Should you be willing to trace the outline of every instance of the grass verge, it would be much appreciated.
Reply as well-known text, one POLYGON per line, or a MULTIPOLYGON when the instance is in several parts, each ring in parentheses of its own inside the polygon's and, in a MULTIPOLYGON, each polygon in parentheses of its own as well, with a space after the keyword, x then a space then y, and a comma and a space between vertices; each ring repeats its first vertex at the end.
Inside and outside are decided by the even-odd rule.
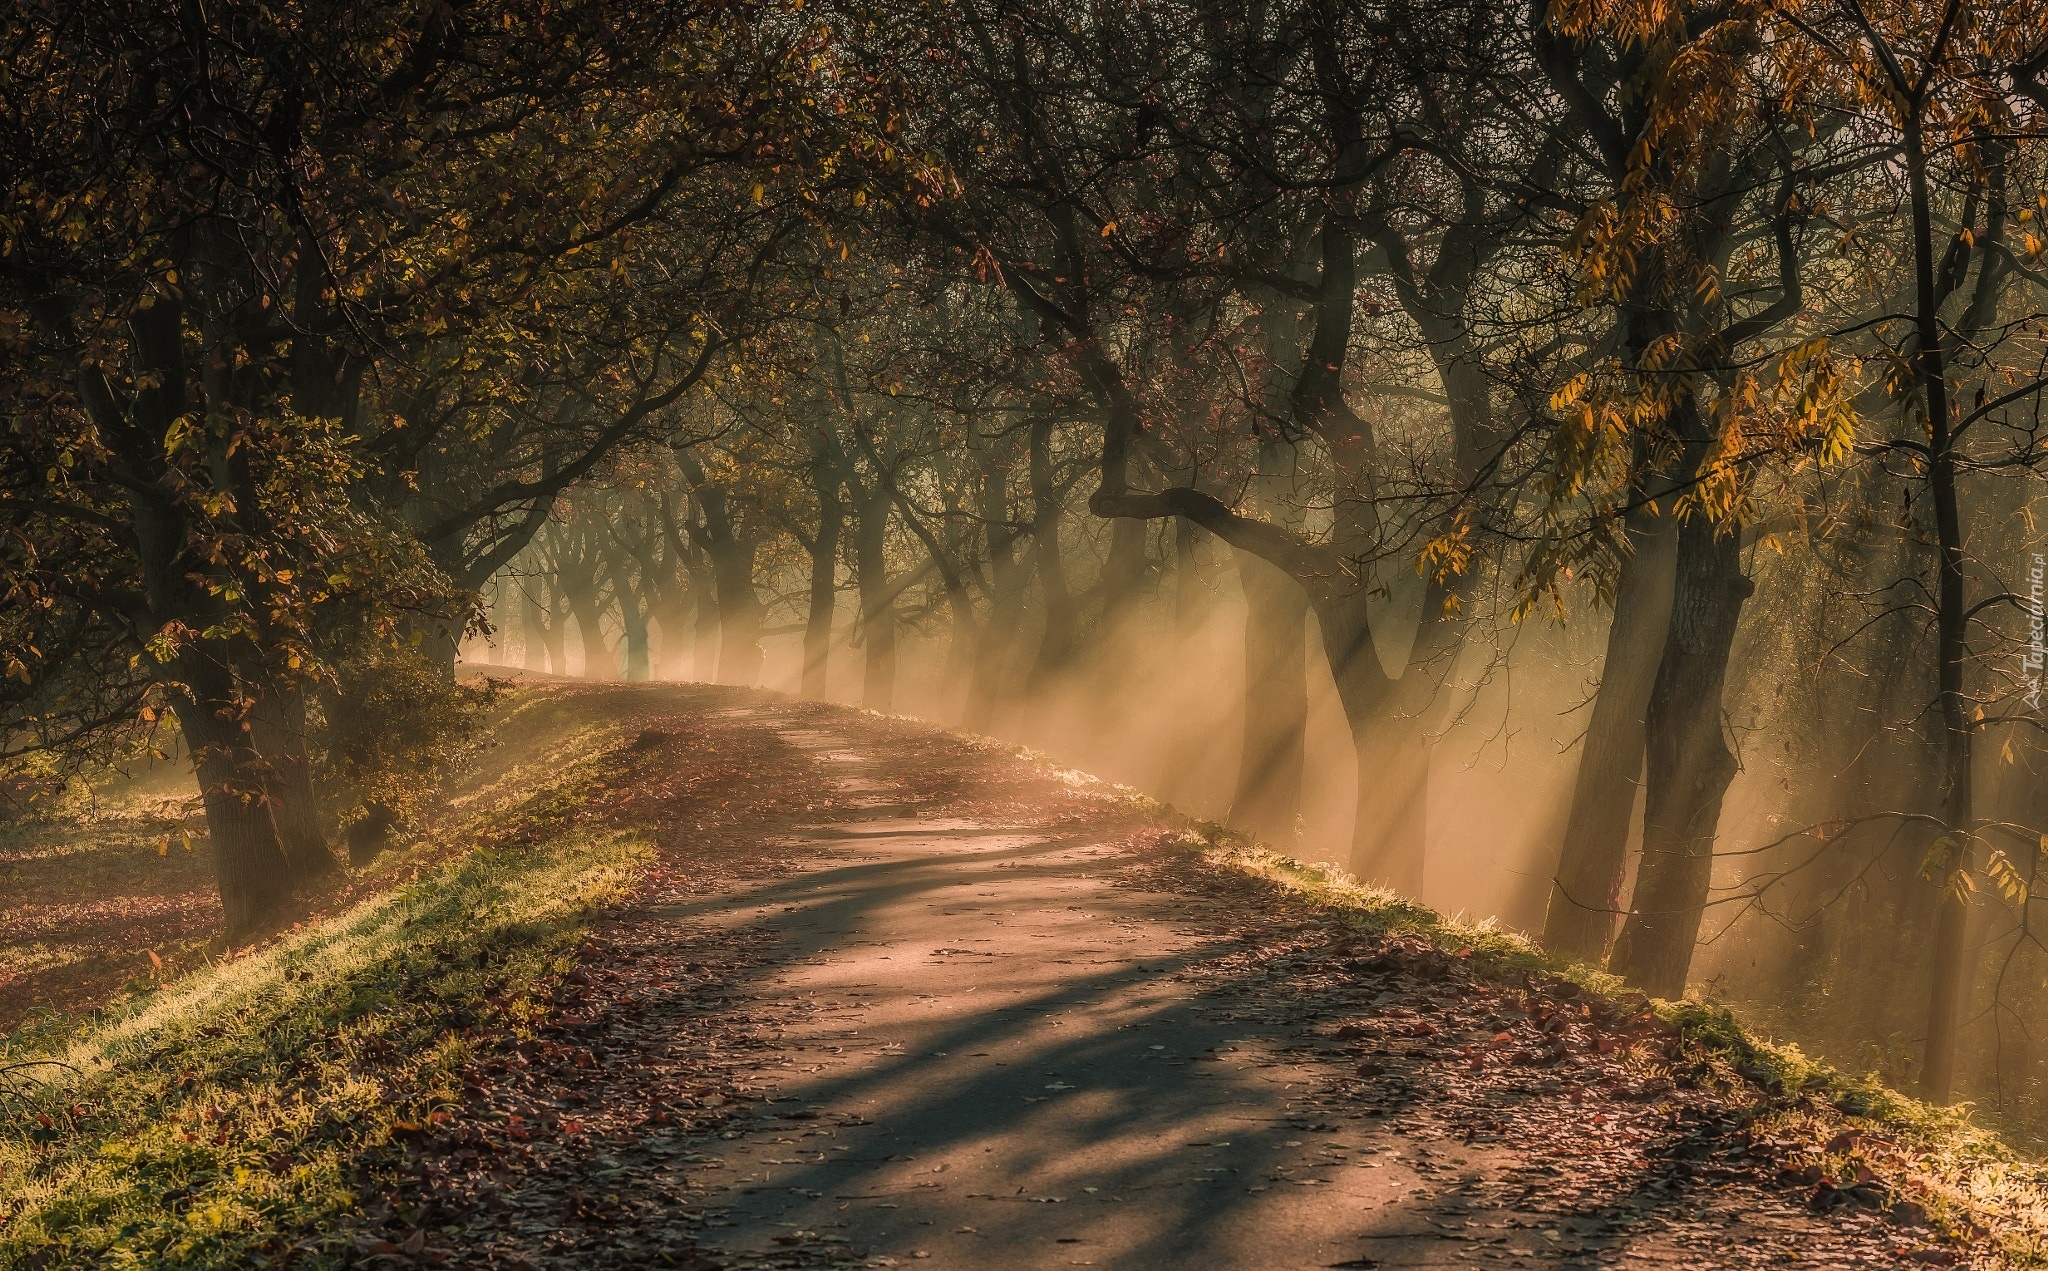
POLYGON ((576 824, 607 775, 609 752, 588 752, 534 795, 464 827, 474 846, 397 889, 242 956, 222 961, 117 1005, 67 1034, 18 1042, 0 1061, 10 1084, 0 1142, 0 1267, 216 1267, 341 1265, 352 1255, 347 1217, 400 1136, 460 1100, 454 1073, 483 1041, 531 1026, 554 977, 566 969, 589 914, 622 894, 652 850, 639 834, 576 824))
POLYGON ((1303 864, 1213 824, 1188 820, 1147 800, 1148 809, 1185 825, 1181 845, 1217 867, 1261 878, 1327 911, 1365 934, 1414 937, 1448 954, 1470 957, 1475 971, 1494 977, 1522 975, 1568 981, 1613 1002, 1655 1013, 1667 1042, 1661 1048, 1638 1048, 1637 1061, 1683 1086, 1708 1089, 1745 1107, 1753 1138, 1779 1146, 1788 1181, 1810 1186, 1821 1203, 1862 1204, 1932 1226, 1968 1250, 1975 1266, 2048 1267, 2048 1169, 1971 1121, 1969 1107, 1935 1107, 1809 1058, 1795 1046, 1757 1038, 1727 1008, 1693 1000, 1652 1002, 1607 973, 1546 954, 1525 937, 1492 924, 1460 921, 1358 881, 1334 866, 1303 864))

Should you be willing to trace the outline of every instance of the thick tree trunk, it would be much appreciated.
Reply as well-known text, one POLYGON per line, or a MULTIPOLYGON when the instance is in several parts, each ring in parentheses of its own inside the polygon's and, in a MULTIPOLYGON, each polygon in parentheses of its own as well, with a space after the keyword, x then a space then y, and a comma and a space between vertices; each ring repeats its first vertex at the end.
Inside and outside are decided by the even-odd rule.
POLYGON ((582 678, 593 680, 609 678, 616 668, 616 657, 607 644, 603 631, 600 599, 594 579, 565 579, 566 598, 581 640, 583 661, 581 672, 582 678))
POLYGON ((302 688, 296 685, 270 688, 250 711, 251 738, 268 770, 268 795, 277 836, 293 882, 304 885, 340 868, 320 821, 316 790, 307 753, 308 734, 305 696, 302 688))
POLYGON ((1148 559, 1149 522, 1121 517, 1111 522, 1111 542, 1104 564, 1101 582, 1103 594, 1102 633, 1105 643, 1114 648, 1118 626, 1125 621, 1141 600, 1148 559))
POLYGON ((1315 607, 1337 692, 1353 740, 1357 777, 1350 869, 1364 882, 1385 886, 1407 896, 1419 896, 1424 878, 1423 844, 1388 837, 1383 831, 1381 801, 1391 784, 1378 740, 1386 735, 1380 729, 1393 689, 1372 640, 1366 592, 1360 587, 1321 598, 1315 607))
POLYGON ((812 551, 806 621, 803 637, 803 661, 800 685, 801 696, 814 700, 824 700, 830 697, 830 656, 836 604, 837 534, 835 528, 828 552, 820 536, 820 546, 812 551))
MULTIPOLYGON (((754 566, 757 546, 734 517, 725 489, 709 479, 703 467, 689 451, 677 451, 678 460, 692 486, 702 522, 690 524, 689 535, 706 557, 717 610, 717 683, 750 687, 759 680, 764 654, 759 643, 762 607, 754 588, 754 566)), ((698 678, 705 678, 707 656, 701 574, 693 565, 692 574, 698 583, 700 608, 697 664, 698 678)))
POLYGON ((1632 552, 1622 566, 1599 686, 1585 734, 1563 840, 1545 917, 1542 943, 1553 952, 1593 962, 1604 960, 1622 905, 1629 831, 1643 765, 1644 719, 1669 627, 1678 529, 1676 518, 1668 514, 1645 518, 1630 529, 1632 552))
POLYGON ((435 667, 443 683, 452 684, 456 677, 456 669, 460 659, 462 632, 460 624, 451 622, 439 616, 429 614, 415 619, 415 629, 423 634, 420 647, 435 667))
MULTIPOLYGON (((1277 847, 1295 845, 1305 763, 1307 715, 1306 660, 1307 593, 1298 581, 1276 566, 1247 552, 1238 552, 1237 561, 1242 593, 1246 604, 1244 718, 1239 772, 1229 820, 1277 847)), ((1294 444, 1271 436, 1260 443, 1254 489, 1258 508, 1273 521, 1299 528, 1302 518, 1299 494, 1300 457, 1294 444)))
POLYGON ((691 557, 688 566, 692 581, 691 590, 694 603, 693 624, 692 677, 700 683, 716 683, 718 678, 719 635, 721 622, 715 587, 709 566, 700 554, 691 557))
POLYGON ((639 598, 632 588, 622 588, 619 599, 622 618, 624 651, 623 678, 629 681, 647 681, 651 674, 650 647, 648 625, 639 598))
POLYGON ((193 754, 206 817, 227 934, 232 939, 248 934, 276 912, 291 893, 291 876, 264 787, 265 766, 243 731, 229 677, 220 660, 196 651, 179 660, 187 696, 175 706, 180 728, 193 754))
POLYGON ((971 690, 969 684, 978 646, 979 624, 976 620, 971 595, 957 578, 946 586, 948 610, 948 653, 942 672, 942 701, 948 705, 956 701, 961 703, 961 715, 965 712, 965 697, 971 690))
POLYGON ((1246 603, 1244 719, 1242 754, 1228 822, 1283 850, 1296 844, 1305 763, 1307 710, 1306 669, 1307 596, 1300 585, 1279 568, 1241 551, 1236 562, 1246 603))
POLYGON ((762 606, 754 589, 754 564, 757 545, 749 541, 730 540, 715 544, 710 552, 720 614, 718 683, 750 687, 759 681, 764 656, 760 636, 762 606))
POLYGON ((1388 691, 1388 704, 1376 718, 1353 730, 1359 761, 1359 803, 1353 841, 1353 872, 1365 880, 1387 885, 1407 896, 1419 897, 1425 880, 1428 834, 1428 799, 1434 740, 1420 710, 1399 703, 1410 696, 1396 686, 1388 691))
POLYGON ((1741 570, 1739 533, 1719 530, 1710 516, 1697 512, 1680 528, 1670 621, 1659 669, 1645 717, 1646 790, 1643 853, 1629 913, 1613 953, 1611 969, 1645 992, 1673 999, 1683 994, 1710 886, 1716 833, 1724 796, 1738 768, 1723 736, 1722 699, 1728 660, 1743 603, 1753 587, 1741 570))
POLYGON ((855 560, 865 653, 862 704, 869 709, 886 711, 892 708, 896 670, 896 613, 888 582, 885 549, 891 499, 879 488, 862 496, 856 509, 855 560))
POLYGON ((246 753, 214 747, 197 767, 213 854, 226 934, 232 940, 254 931, 281 907, 290 894, 289 868, 280 849, 270 810, 256 797, 236 791, 235 780, 246 753))
POLYGON ((570 527, 562 536, 556 556, 555 580, 558 603, 557 626, 564 625, 560 609, 566 607, 566 618, 574 622, 582 645, 581 678, 594 680, 611 678, 617 671, 617 658, 608 645, 603 629, 604 598, 600 576, 602 553, 592 536, 600 531, 588 525, 570 527))
MULTIPOLYGON (((1200 574, 1197 526, 1183 518, 1175 519, 1174 637, 1177 665, 1190 666, 1196 640, 1210 613, 1210 592, 1200 574)), ((1211 742, 1203 726, 1184 717, 1176 718, 1160 783, 1161 796, 1169 802, 1197 810, 1203 800, 1199 760, 1211 742)))

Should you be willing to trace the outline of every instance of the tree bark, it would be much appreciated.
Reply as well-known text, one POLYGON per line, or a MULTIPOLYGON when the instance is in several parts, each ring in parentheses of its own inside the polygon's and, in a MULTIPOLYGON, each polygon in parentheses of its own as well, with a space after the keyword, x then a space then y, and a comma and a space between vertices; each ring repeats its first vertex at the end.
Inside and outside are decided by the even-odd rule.
POLYGON ((1428 835, 1428 800, 1434 741, 1420 708, 1405 708, 1401 703, 1412 696, 1396 686, 1387 693, 1387 704, 1375 718, 1354 729, 1354 743, 1358 755, 1360 784, 1353 835, 1353 871, 1366 880, 1389 886, 1406 896, 1419 897, 1425 881, 1428 835))
POLYGON ((1753 588, 1741 569, 1739 532, 1723 529, 1697 510, 1679 531, 1671 615, 1661 661, 1645 717, 1646 790, 1643 853, 1629 913, 1613 952, 1611 970, 1655 996, 1675 998, 1683 994, 1711 882, 1715 837, 1725 794, 1738 768, 1723 736, 1722 701, 1727 664, 1743 603, 1753 588))
POLYGON ((578 558, 573 561, 564 560, 557 570, 565 598, 581 639, 583 656, 582 678, 593 680, 608 678, 616 669, 616 659, 603 634, 600 588, 593 561, 580 550, 583 544, 579 544, 578 558))
POLYGON ((1111 543, 1104 563, 1101 581, 1103 594, 1102 637, 1105 646, 1113 648, 1117 630, 1141 599, 1145 575, 1147 571, 1149 527, 1146 522, 1130 519, 1116 519, 1111 522, 1111 543))
POLYGON ((552 674, 566 678, 569 674, 566 646, 567 625, 569 620, 566 595, 558 574, 551 576, 549 588, 550 604, 547 611, 547 620, 542 628, 548 671, 552 674))
POLYGON ((529 577, 520 580, 520 603, 523 632, 521 666, 528 671, 540 672, 551 669, 547 640, 545 615, 533 589, 539 584, 536 579, 529 577))
POLYGON ((338 870, 339 865, 322 826, 311 765, 307 755, 308 728, 304 690, 299 685, 269 686, 250 710, 251 739, 267 770, 267 791, 278 840, 293 882, 302 885, 338 870))
MULTIPOLYGON (((1210 614, 1210 591, 1200 575, 1197 526, 1182 517, 1174 520, 1174 616, 1173 635, 1178 665, 1191 666, 1195 643, 1210 614)), ((1161 796, 1170 803, 1198 809, 1201 799, 1199 761, 1210 740, 1201 726, 1185 717, 1185 711, 1177 713, 1160 783, 1161 796)))
POLYGON ((1028 679, 1033 688, 1041 685, 1068 664, 1075 649, 1078 620, 1077 608, 1067 578, 1060 543, 1061 508, 1055 481, 1050 450, 1052 422, 1049 418, 1033 419, 1029 432, 1029 473, 1033 504, 1033 562, 1043 597, 1046 622, 1028 679))
POLYGON ((948 651, 942 679, 943 701, 947 704, 960 703, 958 718, 963 718, 966 710, 966 698, 972 691, 970 682, 980 642, 980 629, 967 579, 956 562, 972 559, 974 550, 965 523, 964 511, 949 480, 943 544, 944 561, 934 552, 935 565, 943 564, 942 576, 949 612, 948 651))
POLYGON ((803 640, 802 697, 822 701, 830 696, 830 654, 837 597, 837 570, 844 515, 842 499, 843 462, 835 442, 824 425, 813 425, 808 432, 811 452, 810 479, 817 503, 817 528, 809 546, 810 570, 807 613, 803 640))
POLYGON ((701 558, 693 558, 690 568, 694 601, 692 663, 692 673, 697 682, 718 683, 718 661, 721 621, 715 586, 708 563, 701 558))
POLYGON ((174 707, 181 730, 193 755, 211 842, 226 931, 231 940, 246 935, 272 916, 291 894, 290 872, 264 788, 263 763, 243 730, 240 711, 223 658, 198 648, 178 659, 185 691, 174 707))
POLYGON ((990 568, 990 618, 980 629, 962 722, 968 731, 987 732, 993 721, 1013 647, 1014 631, 1022 606, 1023 583, 1009 523, 1007 474, 993 454, 983 450, 980 459, 979 511, 990 568))
MULTIPOLYGON (((707 557, 717 609, 717 683, 751 687, 759 677, 764 653, 759 643, 762 607, 754 589, 753 575, 757 544, 737 525, 725 489, 709 479, 702 465, 689 451, 678 451, 678 460, 693 488, 699 515, 687 528, 691 538, 707 557)), ((697 669, 701 679, 705 672, 704 625, 700 609, 697 669)))
POLYGON ((750 687, 758 682, 764 657, 760 636, 762 607, 753 587, 756 543, 729 538, 713 546, 710 552, 719 609, 719 646, 718 683, 750 687))
POLYGON ((893 593, 888 584, 885 548, 891 500, 878 476, 875 490, 862 493, 855 511, 855 559, 865 653, 862 704, 869 709, 887 711, 892 707, 896 672, 896 617, 893 593))
MULTIPOLYGON (((1946 289, 1937 277, 1922 100, 1913 100, 1902 136, 1914 242, 1915 336, 1912 364, 1928 430, 1927 471, 1938 549, 1935 595, 1938 710, 1943 738, 1942 803, 1945 851, 1939 863, 1941 891, 1935 926, 1932 975, 1921 1081, 1923 1098, 1945 1104, 1953 1097, 1960 1027, 1967 1010, 1974 970, 1969 943, 1971 905, 1963 881, 1974 864, 1977 828, 1972 781, 1974 729, 1965 693, 1969 619, 1965 593, 1966 554, 1959 501, 1957 441, 1941 312, 1947 293, 1962 282, 1959 276, 1946 289)), ((1994 266, 1988 258, 1979 275, 1980 302, 1955 334, 1959 344, 1974 324, 1995 311, 1994 266)), ((1986 247, 1996 242, 2002 227, 2003 162, 1993 162, 1992 224, 1986 226, 1986 247)))
POLYGON ((1585 734, 1563 840, 1545 917, 1542 942, 1549 951, 1597 963, 1604 960, 1622 908, 1629 833, 1643 768, 1645 716, 1669 627, 1678 530, 1674 515, 1641 517, 1630 529, 1631 553, 1622 566, 1598 690, 1585 734))
POLYGON ((1248 553, 1238 553, 1237 567, 1246 603, 1243 749, 1228 822, 1283 850, 1295 846, 1305 766, 1307 709, 1306 668, 1307 595, 1298 583, 1276 567, 1248 553))
POLYGON ((628 681, 647 681, 651 673, 649 634, 647 622, 648 601, 653 580, 643 577, 637 587, 633 583, 634 561, 616 540, 616 526, 608 524, 595 532, 602 535, 603 558, 622 621, 623 661, 623 678, 628 681))

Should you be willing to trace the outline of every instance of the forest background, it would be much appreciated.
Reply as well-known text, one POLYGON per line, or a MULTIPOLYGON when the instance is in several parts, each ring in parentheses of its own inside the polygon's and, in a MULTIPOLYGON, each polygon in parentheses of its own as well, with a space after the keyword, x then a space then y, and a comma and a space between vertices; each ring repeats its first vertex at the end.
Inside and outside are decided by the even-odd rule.
POLYGON ((597 678, 687 677, 855 700, 1021 740, 1399 892, 1502 921, 1663 997, 1703 991, 1839 1063, 2048 1133, 2038 1027, 2048 970, 2032 919, 2048 812, 2041 689, 2048 293, 2048 13, 2040 3, 1600 0, 1521 6, 1246 0, 667 3, 22 4, 0 19, 0 413, 0 663, 11 816, 26 817, 111 768, 192 766, 231 939, 326 887, 404 828, 476 713, 462 661, 597 678))

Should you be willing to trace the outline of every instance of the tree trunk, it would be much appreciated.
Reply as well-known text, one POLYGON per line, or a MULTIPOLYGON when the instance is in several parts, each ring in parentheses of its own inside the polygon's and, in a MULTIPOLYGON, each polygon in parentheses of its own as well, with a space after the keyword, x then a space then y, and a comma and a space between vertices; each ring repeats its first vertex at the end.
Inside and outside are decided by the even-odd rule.
POLYGON ((830 654, 836 605, 838 559, 844 514, 841 496, 843 466, 834 446, 829 446, 822 426, 812 427, 812 460, 810 476, 817 503, 818 524, 809 548, 811 564, 806 622, 803 640, 802 697, 822 701, 830 696, 830 654))
POLYGON ((1374 797, 1386 788, 1385 760, 1375 740, 1385 735, 1377 731, 1393 687, 1380 661, 1372 638, 1366 592, 1357 586, 1318 599, 1315 608, 1336 689, 1353 741, 1357 775, 1350 868, 1364 882, 1385 886, 1407 896, 1419 895, 1424 877, 1422 844, 1389 840, 1383 831, 1379 801, 1374 797))
POLYGON ((548 671, 556 676, 568 677, 569 671, 566 650, 566 637, 568 620, 566 596, 557 573, 551 577, 549 593, 550 599, 546 622, 542 629, 548 671))
POLYGON ((602 627, 602 611, 595 581, 587 578, 565 579, 567 600, 581 640, 583 657, 582 678, 595 680, 607 678, 617 665, 615 655, 607 646, 602 627))
POLYGON ((966 696, 971 693, 970 681, 979 645, 979 626, 966 577, 951 562, 972 559, 973 551, 964 523, 964 514, 956 495, 949 493, 946 509, 946 532, 943 545, 947 560, 942 576, 949 611, 948 650, 942 678, 942 700, 949 711, 954 702, 960 703, 960 717, 964 717, 966 696))
POLYGON ((1428 799, 1433 740, 1422 712, 1427 703, 1407 704, 1412 694, 1400 692, 1398 684, 1387 693, 1388 703, 1377 717, 1354 730, 1354 743, 1359 759, 1359 802, 1353 840, 1353 871, 1364 879, 1386 885, 1409 897, 1419 897, 1425 881, 1428 833, 1428 799))
POLYGON ((616 527, 609 525, 595 532, 603 535, 603 556, 622 621, 623 661, 623 679, 644 682, 650 678, 651 668, 647 614, 653 583, 651 578, 641 577, 639 587, 633 584, 633 560, 616 540, 616 527))
MULTIPOLYGON (((1175 519, 1175 587, 1174 636, 1177 665, 1190 666, 1196 639, 1208 619, 1210 593, 1200 574, 1197 550, 1199 529, 1184 517, 1175 519)), ((1203 727, 1183 717, 1176 718, 1159 787, 1164 800, 1197 809, 1204 795, 1200 788, 1199 759, 1211 742, 1203 727)))
POLYGON ((855 559, 865 653, 862 705, 883 712, 892 707, 896 667, 896 614, 887 579, 885 546, 891 500, 879 481, 876 491, 862 494, 856 510, 855 559))
POLYGON ((1307 595, 1283 570, 1242 551, 1236 561, 1246 604, 1243 746, 1228 822, 1285 851, 1296 845, 1304 769, 1307 714, 1306 663, 1307 595))
POLYGON ((1678 529, 1676 518, 1669 514, 1643 518, 1629 530, 1633 550, 1622 565, 1599 686, 1585 734, 1564 836, 1544 921, 1543 945, 1553 952, 1597 963, 1604 959, 1622 906, 1629 832, 1643 767, 1644 719, 1669 625, 1678 529))
POLYGON ((1646 789, 1643 853, 1630 910, 1615 948, 1610 969, 1656 997, 1676 998, 1683 994, 1711 882, 1715 837, 1723 801, 1738 766, 1723 737, 1722 700, 1727 664, 1742 606, 1753 586, 1741 571, 1740 534, 1719 529, 1709 515, 1697 510, 1679 531, 1671 616, 1659 669, 1645 716, 1646 789))
MULTIPOLYGON (((757 546, 736 521, 725 488, 708 478, 706 471, 689 450, 679 450, 676 455, 695 496, 700 518, 689 525, 689 536, 707 558, 717 613, 717 683, 750 687, 759 679, 764 653, 759 643, 762 607, 754 588, 753 573, 757 546)), ((693 567, 692 572, 699 585, 699 638, 697 662, 698 678, 706 678, 707 660, 701 574, 693 567)))
POLYGON ((179 663, 187 694, 175 707, 180 728, 192 752, 204 806, 227 934, 231 940, 248 934, 278 910, 291 893, 290 873, 264 789, 262 761, 242 729, 231 681, 221 660, 201 650, 186 654, 179 663))
POLYGON ((521 664, 524 670, 538 672, 550 669, 551 654, 547 646, 546 621, 542 608, 534 592, 539 580, 529 577, 520 581, 521 614, 523 633, 521 664))
POLYGON ((1022 605, 1023 584, 1010 527, 1006 474, 992 456, 983 455, 979 497, 992 594, 989 617, 980 630, 962 723, 968 731, 986 732, 992 724, 1013 646, 1014 631, 1022 605))
POLYGON ((308 733, 304 692, 299 685, 269 687, 250 711, 251 739, 268 770, 268 793, 276 835, 294 884, 306 884, 340 868, 320 822, 316 790, 307 753, 308 733))
MULTIPOLYGON (((1969 946, 1970 902, 1962 883, 1973 866, 1976 830, 1972 776, 1973 727, 1964 691, 1969 615, 1965 599, 1965 550, 1957 484, 1958 460, 1941 318, 1943 297, 1937 283, 1925 139, 1917 103, 1904 131, 1904 164, 1909 183, 1914 243, 1916 331, 1913 365, 1928 428, 1928 480, 1939 550, 1935 591, 1938 703, 1943 742, 1942 795, 1945 851, 1942 858, 1921 1092, 1928 1101, 1944 1104, 1952 1100, 1960 1026, 1966 1013, 1974 974, 1969 946)), ((2002 181, 2002 164, 1993 175, 2002 181)))
MULTIPOLYGON (((1118 628, 1136 606, 1141 597, 1148 560, 1149 523, 1140 520, 1122 518, 1111 521, 1111 542, 1104 564, 1101 582, 1103 591, 1102 636, 1105 645, 1113 648, 1118 628)), ((1115 670, 1113 657, 1109 665, 1115 670)))
MULTIPOLYGON (((1237 553, 1238 572, 1246 607, 1245 645, 1244 724, 1238 777, 1229 820, 1275 846, 1290 848, 1296 844, 1305 758, 1307 717, 1306 658, 1307 594, 1299 582, 1278 567, 1251 554, 1237 553)), ((1295 444, 1269 436, 1260 443, 1253 489, 1259 509, 1273 521, 1299 529, 1302 521, 1299 496, 1300 460, 1295 444)))
POLYGON ((942 701, 948 710, 954 701, 961 701, 961 714, 965 711, 964 699, 975 660, 979 633, 971 595, 957 575, 944 586, 948 608, 948 651, 941 678, 942 701))
POLYGON ((691 577, 691 594, 694 602, 692 656, 692 678, 701 683, 717 683, 720 618, 715 587, 709 566, 700 551, 689 557, 687 566, 691 577))
POLYGON ((1033 503, 1033 562, 1044 600, 1045 626, 1028 679, 1037 688, 1069 662, 1074 651, 1078 619, 1075 602, 1066 575, 1059 537, 1062 512, 1055 483, 1050 451, 1052 425, 1050 419, 1034 419, 1029 432, 1029 472, 1033 503))
POLYGON ((622 618, 624 650, 623 678, 629 681, 647 681, 651 675, 649 632, 644 611, 635 590, 621 585, 619 599, 622 618))
POLYGON ((754 542, 728 539, 713 545, 710 551, 720 617, 718 683, 750 687, 759 681, 764 655, 760 642, 761 605, 754 589, 753 573, 756 550, 754 542))

